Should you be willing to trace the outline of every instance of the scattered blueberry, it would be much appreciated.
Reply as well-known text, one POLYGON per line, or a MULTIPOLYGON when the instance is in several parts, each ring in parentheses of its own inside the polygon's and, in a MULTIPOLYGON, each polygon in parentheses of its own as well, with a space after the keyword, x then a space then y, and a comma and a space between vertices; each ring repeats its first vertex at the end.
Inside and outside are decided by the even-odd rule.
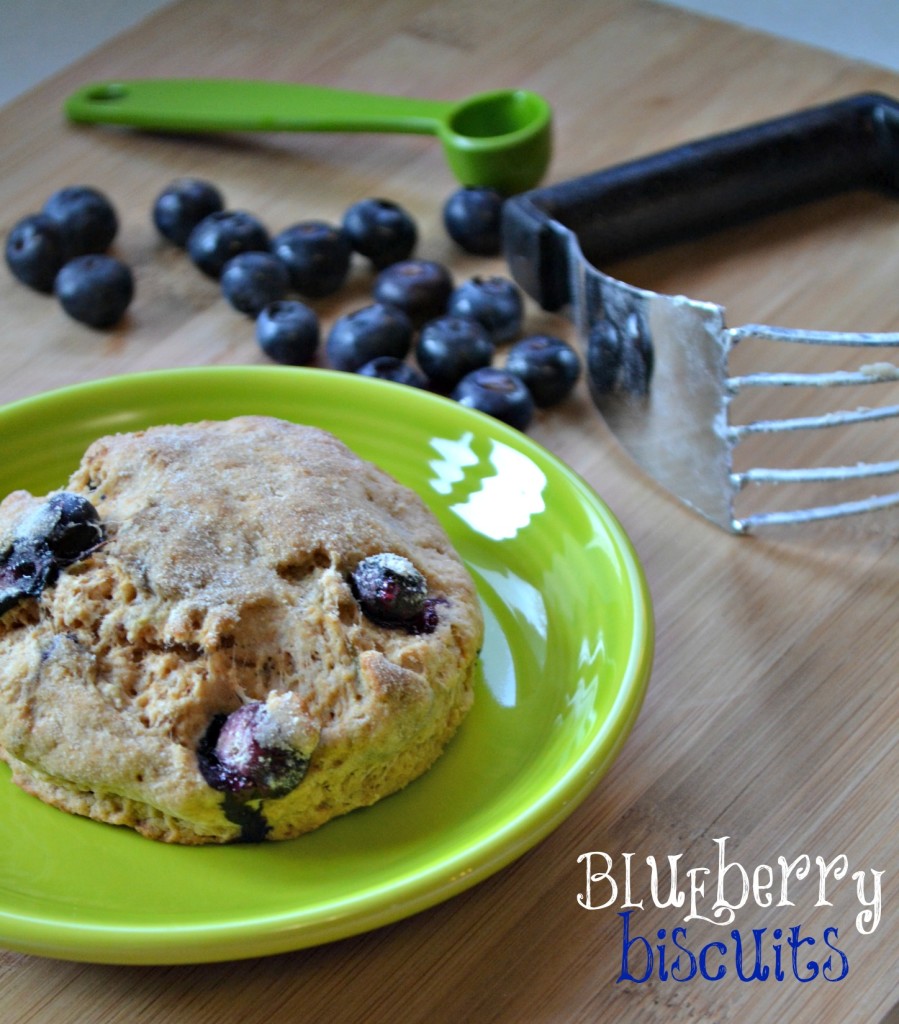
POLYGON ((452 276, 444 265, 430 260, 410 259, 397 262, 379 272, 374 284, 373 294, 376 301, 401 309, 410 319, 415 327, 446 312, 446 306, 453 289, 452 276))
POLYGON ((249 251, 234 256, 224 265, 220 280, 222 294, 237 311, 256 316, 264 307, 285 297, 290 285, 289 271, 278 257, 269 252, 249 251))
POLYGON ((320 331, 318 318, 313 310, 304 303, 293 300, 281 300, 273 303, 262 309, 256 320, 256 338, 261 349, 268 357, 281 364, 298 366, 310 363, 319 345, 320 331))
POLYGON ((197 178, 184 177, 173 180, 157 197, 152 208, 152 219, 159 233, 165 238, 180 247, 184 247, 193 228, 208 215, 224 210, 223 196, 213 184, 197 178))
POLYGON ((326 352, 329 364, 339 370, 356 371, 364 364, 379 356, 391 356, 401 359, 405 357, 411 348, 413 333, 413 326, 406 314, 396 308, 379 303, 374 303, 339 317, 333 324, 326 342, 326 352))
POLYGON ((482 411, 522 431, 526 429, 533 418, 534 402, 525 384, 517 377, 506 370, 494 367, 485 367, 473 371, 461 380, 451 396, 461 404, 482 411))
POLYGON ((520 333, 523 316, 523 302, 518 288, 510 279, 497 276, 484 277, 476 276, 460 284, 452 294, 448 303, 448 312, 454 315, 469 317, 481 323, 495 343, 509 341, 520 333))
POLYGON ((389 200, 380 198, 366 198, 352 205, 345 213, 343 220, 343 228, 354 250, 369 260, 376 269, 382 269, 393 263, 409 258, 416 246, 418 234, 414 219, 399 205, 389 200))
POLYGON ((193 229, 188 236, 186 247, 191 261, 206 275, 215 279, 219 278, 226 263, 239 253, 250 251, 267 251, 271 245, 267 229, 254 215, 242 210, 222 210, 207 215, 193 229))
POLYGON ((5 258, 10 271, 20 282, 40 292, 51 293, 56 275, 64 262, 66 255, 61 232, 57 223, 45 214, 32 214, 21 219, 12 228, 6 239, 5 258))
POLYGON ((110 328, 119 322, 133 299, 134 293, 133 275, 129 267, 119 260, 106 254, 90 253, 66 262, 55 278, 54 291, 64 311, 75 320, 97 329, 110 328))
POLYGON ((198 748, 198 760, 201 773, 210 787, 245 801, 283 797, 295 789, 306 774, 308 759, 292 747, 279 742, 278 729, 272 722, 265 704, 255 701, 244 705, 230 714, 215 716, 198 748))
POLYGON ((477 186, 466 186, 451 195, 444 205, 443 214, 444 225, 450 237, 467 252, 478 255, 494 256, 499 254, 501 247, 501 216, 504 199, 503 195, 493 188, 477 186))
POLYGON ((60 229, 67 259, 89 253, 102 253, 108 249, 118 230, 118 217, 112 204, 102 192, 87 186, 68 186, 53 193, 43 206, 42 212, 56 222, 60 229))
POLYGON ((547 408, 560 402, 571 393, 582 371, 580 359, 573 347, 561 339, 546 335, 536 335, 521 340, 510 348, 505 363, 505 368, 524 382, 538 407, 547 408))
POLYGON ((272 250, 283 262, 289 271, 292 287, 306 297, 322 297, 337 291, 346 280, 350 267, 352 250, 349 239, 341 229, 323 221, 312 220, 299 223, 285 229, 276 235, 272 243, 272 250))
POLYGON ((362 560, 349 576, 349 585, 364 614, 377 625, 389 627, 403 627, 413 632, 432 632, 438 623, 434 603, 428 597, 428 590, 425 578, 409 559, 393 553, 378 553, 362 560))
POLYGON ((392 356, 379 356, 360 366, 357 372, 361 375, 389 381, 423 389, 427 389, 428 381, 419 371, 402 359, 392 356))
POLYGON ((439 391, 450 392, 465 375, 478 368, 488 366, 491 362, 496 351, 485 329, 477 321, 457 316, 444 316, 428 322, 423 326, 415 348, 417 362, 433 387, 439 391))

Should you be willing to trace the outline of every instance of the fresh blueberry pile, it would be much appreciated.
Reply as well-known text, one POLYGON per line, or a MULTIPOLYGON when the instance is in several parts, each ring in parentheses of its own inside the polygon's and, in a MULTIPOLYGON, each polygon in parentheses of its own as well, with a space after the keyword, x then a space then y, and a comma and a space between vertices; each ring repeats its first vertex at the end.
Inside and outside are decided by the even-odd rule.
POLYGON ((256 318, 256 339, 262 351, 274 361, 285 365, 302 366, 311 362, 319 346, 320 330, 318 317, 308 305, 296 300, 287 299, 272 302, 261 309, 256 318))
POLYGON ((39 212, 26 215, 13 226, 6 239, 5 258, 10 271, 23 284, 39 292, 55 294, 65 312, 74 319, 96 329, 106 329, 120 322, 134 295, 133 274, 127 265, 107 252, 118 231, 119 222, 115 209, 104 194, 89 186, 70 186, 53 193, 39 212))
POLYGON ((181 247, 185 246, 192 230, 207 216, 224 210, 224 199, 217 187, 208 182, 195 178, 183 177, 172 181, 157 197, 152 208, 152 220, 159 233, 170 242, 181 247))
POLYGON ((466 374, 459 382, 451 396, 461 404, 488 413, 521 430, 525 430, 533 418, 535 404, 531 394, 524 382, 507 369, 490 366, 485 366, 466 374))
POLYGON ((448 235, 466 251, 475 255, 496 256, 501 252, 501 218, 504 196, 494 188, 469 186, 459 189, 450 196, 443 207, 443 222, 448 235))
POLYGON ((417 226, 413 218, 399 205, 389 200, 378 198, 368 198, 355 203, 345 212, 342 223, 343 230, 353 249, 361 255, 367 258, 375 269, 380 270, 392 264, 409 258, 414 251, 418 238, 417 226))
POLYGON ((401 308, 382 303, 376 302, 339 317, 334 323, 326 340, 326 354, 328 363, 332 368, 353 372, 379 357, 390 357, 402 361, 410 351, 414 334, 412 321, 401 308))
POLYGON ((424 323, 419 336, 415 351, 418 364, 435 390, 449 394, 466 375, 477 369, 490 365, 493 359, 495 347, 486 329, 476 320, 460 316, 445 315, 424 323))
MULTIPOLYGON (((526 335, 524 301, 516 285, 506 277, 477 275, 457 284, 445 264, 414 256, 419 234, 414 218, 397 203, 381 198, 365 198, 349 206, 339 223, 304 220, 274 233, 250 211, 229 208, 219 187, 200 179, 182 176, 165 187, 154 202, 150 216, 161 238, 182 250, 200 273, 217 282, 226 301, 237 311, 253 319, 258 347, 273 362, 297 366, 321 362, 328 367, 438 392, 525 431, 537 411, 560 403, 571 393, 581 374, 581 359, 567 341, 544 335, 526 335), (370 302, 337 318, 324 334, 313 302, 338 292, 347 281, 355 255, 364 258, 373 273, 370 302)), ((97 191, 83 186, 59 190, 38 213, 19 220, 7 237, 6 260, 15 277, 36 291, 55 292, 64 310, 77 321, 102 329, 118 324, 134 295, 131 269, 107 253, 119 223, 110 202, 97 191)), ((442 221, 450 238, 468 254, 492 256, 500 252, 503 196, 490 188, 461 187, 445 201, 442 221)))
POLYGON ((134 291, 133 274, 127 265, 113 256, 103 253, 88 253, 69 260, 61 267, 54 281, 54 291, 64 311, 75 320, 95 329, 108 329, 119 323, 133 297, 134 291))

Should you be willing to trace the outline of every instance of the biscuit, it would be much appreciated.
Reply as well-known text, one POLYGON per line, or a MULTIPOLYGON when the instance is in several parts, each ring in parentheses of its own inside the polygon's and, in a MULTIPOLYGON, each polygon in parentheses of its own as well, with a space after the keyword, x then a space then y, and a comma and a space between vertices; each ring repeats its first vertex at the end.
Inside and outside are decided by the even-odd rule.
POLYGON ((19 787, 66 811, 136 830, 151 839, 188 844, 290 839, 403 788, 433 765, 469 710, 484 624, 473 581, 439 522, 418 496, 325 431, 268 417, 250 416, 110 435, 93 442, 64 490, 41 499, 17 490, 0 507, 0 749, 19 787), (404 570, 415 579, 409 608, 373 613, 362 565, 404 570), (96 508, 96 524, 79 524, 83 535, 51 542, 50 569, 29 551, 48 551, 32 534, 63 527, 47 512, 66 503, 96 508), (66 543, 84 550, 63 558, 66 543))

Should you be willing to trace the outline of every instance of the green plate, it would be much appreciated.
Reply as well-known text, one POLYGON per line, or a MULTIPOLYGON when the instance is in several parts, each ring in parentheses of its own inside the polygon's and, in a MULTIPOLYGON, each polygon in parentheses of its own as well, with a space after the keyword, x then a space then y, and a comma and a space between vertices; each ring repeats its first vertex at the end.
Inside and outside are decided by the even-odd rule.
POLYGON ((487 627, 474 709, 436 767, 399 794, 330 823, 315 833, 285 843, 189 848, 155 843, 127 830, 67 815, 19 791, 0 768, 0 947, 73 960, 132 964, 189 963, 273 954, 346 937, 405 917, 457 894, 500 869, 542 839, 576 808, 610 766, 637 717, 649 677, 653 643, 651 606, 642 569, 623 530, 603 502, 573 472, 531 440, 494 419, 417 390, 349 374, 279 367, 227 367, 158 372, 103 380, 34 397, 0 409, 0 493, 23 487, 39 494, 64 485, 87 445, 99 435, 163 423, 260 413, 324 427, 421 494, 442 521, 477 582, 487 627))

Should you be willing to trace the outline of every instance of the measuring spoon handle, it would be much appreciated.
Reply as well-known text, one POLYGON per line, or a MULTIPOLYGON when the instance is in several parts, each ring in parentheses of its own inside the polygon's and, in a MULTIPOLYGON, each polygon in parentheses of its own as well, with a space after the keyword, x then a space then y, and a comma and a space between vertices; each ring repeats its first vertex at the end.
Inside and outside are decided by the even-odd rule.
POLYGON ((152 130, 187 132, 249 131, 332 131, 385 132, 436 135, 455 103, 367 93, 314 85, 254 80, 184 78, 119 80, 88 84, 69 96, 64 108, 69 119, 76 122, 117 124, 152 130))

